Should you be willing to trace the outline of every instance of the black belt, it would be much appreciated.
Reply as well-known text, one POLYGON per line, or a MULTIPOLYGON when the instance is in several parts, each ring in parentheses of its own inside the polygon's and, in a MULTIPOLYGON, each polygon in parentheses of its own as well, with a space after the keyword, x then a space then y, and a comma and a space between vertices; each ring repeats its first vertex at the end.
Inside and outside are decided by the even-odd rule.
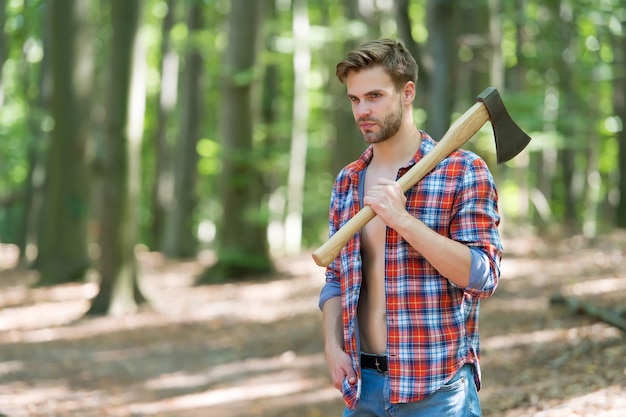
POLYGON ((371 354, 361 353, 360 360, 361 358, 361 367, 366 368, 374 369, 381 373, 388 371, 387 357, 384 355, 375 355, 371 354))

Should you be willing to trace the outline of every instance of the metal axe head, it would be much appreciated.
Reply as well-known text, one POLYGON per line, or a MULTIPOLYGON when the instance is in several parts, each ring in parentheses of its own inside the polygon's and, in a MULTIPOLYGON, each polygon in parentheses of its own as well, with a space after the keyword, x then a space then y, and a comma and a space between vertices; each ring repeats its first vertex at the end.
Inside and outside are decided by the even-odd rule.
POLYGON ((497 159, 498 164, 503 163, 511 159, 521 152, 528 144, 531 139, 513 120, 506 109, 499 93, 495 87, 487 87, 476 99, 484 104, 489 114, 490 121, 494 131, 497 159))

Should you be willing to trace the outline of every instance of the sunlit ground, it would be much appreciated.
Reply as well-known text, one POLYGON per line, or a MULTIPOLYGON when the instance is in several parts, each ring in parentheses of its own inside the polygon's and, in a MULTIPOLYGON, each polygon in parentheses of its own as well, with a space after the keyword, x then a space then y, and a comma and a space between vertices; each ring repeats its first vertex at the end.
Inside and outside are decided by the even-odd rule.
MULTIPOLYGON (((193 262, 171 263, 158 254, 145 253, 140 256, 146 291, 154 307, 128 316, 81 319, 97 289, 94 284, 68 284, 47 288, 29 288, 37 276, 15 269, 15 248, 0 244, 0 361, 0 412, 10 417, 33 416, 145 416, 296 417, 341 415, 342 405, 339 393, 331 387, 324 362, 317 297, 323 281, 323 272, 307 254, 278 262, 284 277, 260 282, 194 287, 194 277, 211 261, 210 255, 193 262)), ((555 291, 603 306, 618 315, 623 314, 626 303, 625 236, 615 234, 593 249, 570 241, 549 244, 539 241, 525 242, 522 250, 511 243, 512 256, 503 260, 501 284, 493 298, 483 303, 481 314, 483 386, 481 397, 485 416, 521 417, 594 416, 609 417, 626 416, 626 342, 622 331, 601 321, 571 312, 566 307, 551 305, 549 301, 555 291)))

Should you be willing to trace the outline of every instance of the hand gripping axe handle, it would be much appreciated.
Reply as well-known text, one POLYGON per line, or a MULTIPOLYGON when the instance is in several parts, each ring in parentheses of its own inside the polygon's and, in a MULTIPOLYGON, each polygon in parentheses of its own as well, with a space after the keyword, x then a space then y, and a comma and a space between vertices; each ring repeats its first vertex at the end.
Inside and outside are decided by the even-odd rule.
MULTIPOLYGON (((477 102, 457 120, 451 126, 436 146, 401 177, 397 181, 404 193, 425 176, 450 154, 467 143, 486 122, 490 120, 494 131, 497 159, 497 163, 503 163, 513 158, 525 148, 531 139, 513 120, 508 113, 496 88, 488 86, 477 98, 477 102)), ((321 246, 313 252, 312 257, 318 266, 328 266, 338 255, 345 244, 365 225, 376 216, 370 206, 364 206, 359 212, 338 230, 321 246)))

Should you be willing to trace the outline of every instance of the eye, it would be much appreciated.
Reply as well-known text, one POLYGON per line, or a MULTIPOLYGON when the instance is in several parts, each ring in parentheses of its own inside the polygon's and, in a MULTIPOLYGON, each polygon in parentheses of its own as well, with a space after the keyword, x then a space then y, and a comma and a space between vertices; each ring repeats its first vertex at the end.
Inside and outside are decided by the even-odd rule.
POLYGON ((356 103, 358 103, 359 99, 357 97, 351 96, 349 98, 351 102, 356 103))

